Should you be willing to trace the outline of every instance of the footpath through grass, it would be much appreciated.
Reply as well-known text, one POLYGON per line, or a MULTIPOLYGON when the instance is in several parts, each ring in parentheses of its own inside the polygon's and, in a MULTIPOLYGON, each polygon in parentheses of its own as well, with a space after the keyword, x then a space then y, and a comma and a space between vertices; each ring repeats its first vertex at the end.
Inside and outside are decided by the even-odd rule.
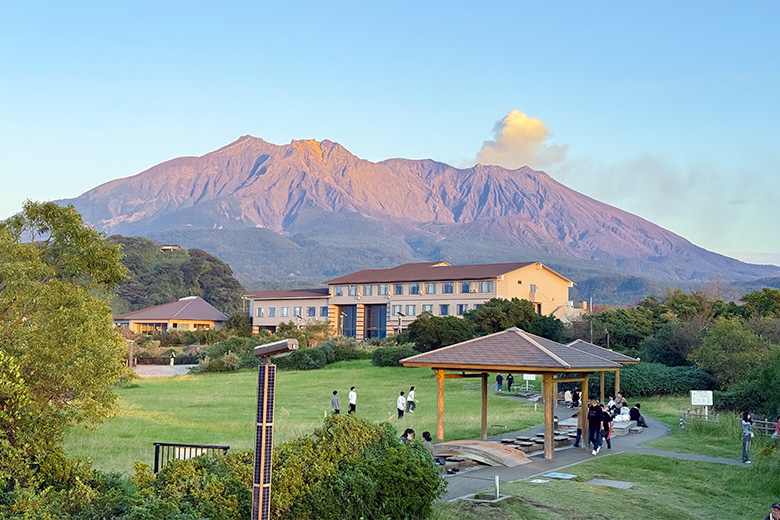
MULTIPOLYGON (((257 381, 256 370, 222 374, 216 373, 159 378, 139 378, 130 387, 118 389, 121 407, 118 417, 93 431, 75 428, 66 434, 66 449, 70 455, 90 458, 98 469, 130 473, 134 461, 153 464, 153 442, 229 445, 232 451, 252 449, 254 441, 257 381)), ((275 417, 275 442, 279 442, 309 434, 320 425, 325 414, 331 412, 330 401, 333 390, 338 390, 341 401, 342 413, 346 413, 349 388, 354 385, 358 393, 357 414, 375 421, 390 421, 400 432, 411 426, 420 438, 423 431, 436 432, 436 381, 431 370, 426 368, 374 367, 367 361, 338 362, 320 370, 278 372, 275 417), (412 384, 416 387, 417 410, 398 421, 395 404, 400 391, 407 392, 412 384)), ((474 379, 445 381, 444 403, 445 415, 445 440, 478 438, 480 430, 480 390, 474 379)), ((526 428, 542 422, 543 412, 526 403, 499 397, 490 390, 488 406, 488 424, 502 424, 513 430, 526 428)))
POLYGON ((545 484, 532 484, 529 479, 502 486, 501 492, 516 497, 496 506, 477 506, 461 501, 450 503, 438 503, 431 518, 435 520, 472 520, 514 519, 531 520, 622 520, 636 518, 650 518, 654 520, 705 519, 738 519, 763 518, 769 511, 769 505, 778 500, 777 491, 780 487, 777 471, 767 467, 735 466, 644 455, 624 453, 590 460, 570 467, 564 471, 578 475, 576 479, 569 481, 551 479, 545 484), (594 478, 628 481, 636 483, 631 489, 619 489, 591 485, 584 483, 594 478))

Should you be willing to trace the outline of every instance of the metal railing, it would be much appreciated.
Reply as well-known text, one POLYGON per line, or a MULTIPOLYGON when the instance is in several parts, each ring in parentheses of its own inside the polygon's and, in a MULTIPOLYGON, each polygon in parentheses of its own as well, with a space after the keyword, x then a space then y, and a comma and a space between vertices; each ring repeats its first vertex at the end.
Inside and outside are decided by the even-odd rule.
POLYGON ((186 460, 195 457, 205 455, 225 455, 230 448, 229 446, 186 444, 154 442, 155 452, 154 473, 158 473, 159 469, 171 460, 186 460))

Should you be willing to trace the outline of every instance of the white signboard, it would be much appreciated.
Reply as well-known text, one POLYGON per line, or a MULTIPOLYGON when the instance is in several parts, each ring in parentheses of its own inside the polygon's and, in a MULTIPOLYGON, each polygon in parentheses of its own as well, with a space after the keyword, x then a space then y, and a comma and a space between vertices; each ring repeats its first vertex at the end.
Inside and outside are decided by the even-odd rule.
POLYGON ((530 381, 535 381, 536 379, 536 375, 534 374, 523 374, 523 380, 530 381))
POLYGON ((703 391, 691 390, 691 404, 694 406, 713 406, 713 395, 711 390, 703 391))

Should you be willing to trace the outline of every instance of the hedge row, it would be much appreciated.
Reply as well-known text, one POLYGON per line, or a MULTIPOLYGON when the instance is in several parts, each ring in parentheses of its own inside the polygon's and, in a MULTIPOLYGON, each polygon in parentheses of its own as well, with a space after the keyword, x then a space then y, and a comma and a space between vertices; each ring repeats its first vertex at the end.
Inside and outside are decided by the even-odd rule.
POLYGON ((402 359, 413 356, 420 353, 414 349, 414 343, 407 343, 402 345, 394 346, 381 347, 373 351, 372 358, 372 364, 376 366, 401 366, 400 361, 402 359))
MULTIPOLYGON (((714 390, 718 387, 715 378, 710 374, 694 367, 686 366, 671 367, 658 363, 640 363, 623 367, 620 372, 620 388, 629 399, 633 397, 647 397, 657 395, 677 395, 687 393, 691 390, 714 390)), ((589 393, 591 397, 599 396, 599 374, 591 374, 589 378, 589 393)), ((605 386, 608 394, 610 390, 614 388, 614 372, 605 372, 605 386)))

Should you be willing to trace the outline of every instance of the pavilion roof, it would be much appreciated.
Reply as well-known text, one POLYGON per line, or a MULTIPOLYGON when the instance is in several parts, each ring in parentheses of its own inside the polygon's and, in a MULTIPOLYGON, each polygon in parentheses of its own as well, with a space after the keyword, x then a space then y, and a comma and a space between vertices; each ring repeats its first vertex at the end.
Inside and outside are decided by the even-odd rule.
POLYGON ((620 364, 588 352, 531 334, 516 327, 512 327, 504 331, 481 337, 403 359, 401 363, 405 366, 422 366, 436 368, 471 371, 548 372, 582 372, 612 370, 620 368, 620 364))
POLYGON ((617 363, 626 364, 634 364, 639 362, 640 360, 599 346, 580 339, 578 339, 567 344, 567 346, 572 347, 590 354, 604 358, 617 363))

